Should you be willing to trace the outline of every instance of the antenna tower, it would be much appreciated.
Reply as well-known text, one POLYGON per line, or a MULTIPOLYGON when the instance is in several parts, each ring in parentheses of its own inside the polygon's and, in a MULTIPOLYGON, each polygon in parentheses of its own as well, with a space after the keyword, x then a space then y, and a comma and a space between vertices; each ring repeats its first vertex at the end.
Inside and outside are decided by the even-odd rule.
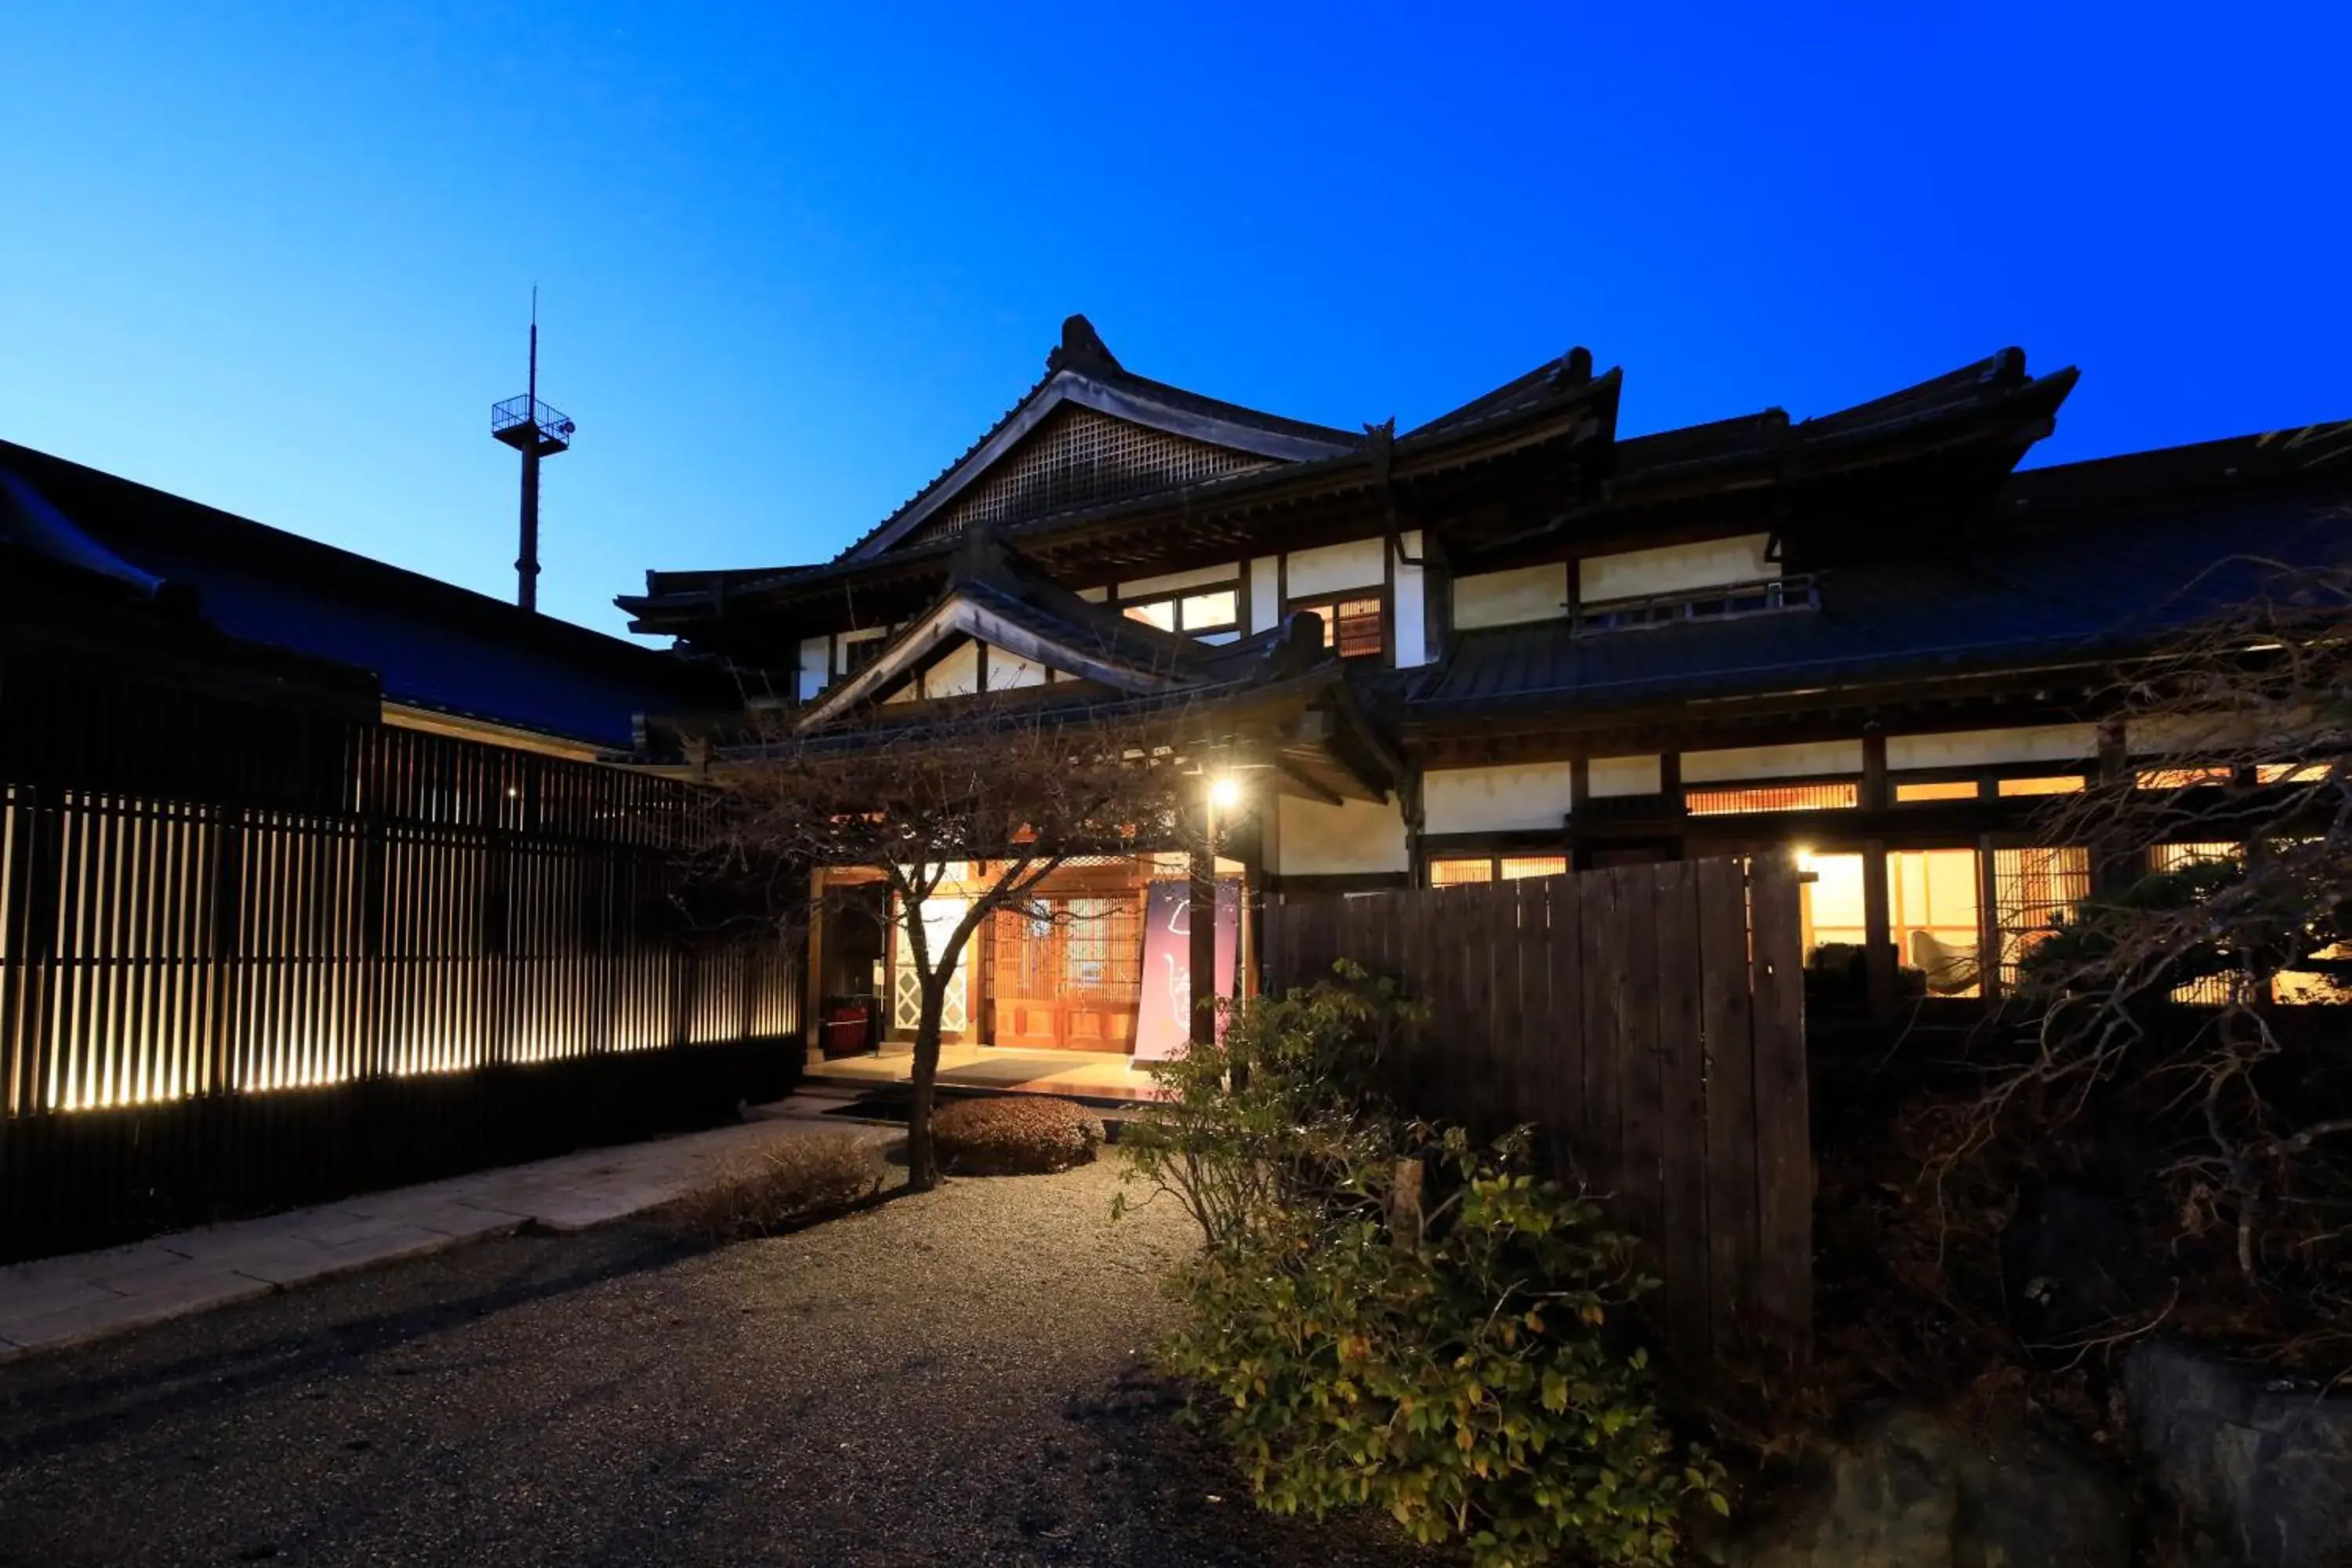
POLYGON ((521 454, 517 602, 524 610, 535 612, 539 534, 540 465, 542 458, 565 452, 576 427, 566 415, 541 402, 537 396, 538 335, 534 286, 530 332, 528 390, 524 395, 494 404, 492 414, 493 437, 521 454))

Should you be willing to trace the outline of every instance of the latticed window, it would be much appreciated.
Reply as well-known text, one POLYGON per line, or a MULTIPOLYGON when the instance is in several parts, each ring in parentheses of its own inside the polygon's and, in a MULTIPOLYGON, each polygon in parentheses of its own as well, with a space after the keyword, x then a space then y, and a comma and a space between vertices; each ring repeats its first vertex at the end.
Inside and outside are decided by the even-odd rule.
POLYGON ((1821 783, 1688 788, 1685 792, 1685 809, 1692 816, 1843 809, 1858 807, 1858 782, 1849 780, 1821 783))
POLYGON ((1563 875, 1569 868, 1564 856, 1505 856, 1501 857, 1454 858, 1431 860, 1428 879, 1433 888, 1563 875))
POLYGON ((1379 657, 1385 651, 1383 598, 1375 596, 1346 596, 1320 602, 1293 603, 1291 609, 1314 614, 1323 622, 1324 647, 1335 647, 1342 658, 1379 657))
POLYGON ((2089 893, 2091 886, 2089 851, 2080 847, 2002 848, 1995 852, 1996 922, 2000 936, 2000 972, 2004 985, 2015 984, 2023 960, 2089 893))
POLYGON ((1066 404, 988 470, 979 482, 912 536, 910 544, 957 537, 973 524, 1011 522, 1089 504, 1127 499, 1269 466, 1265 458, 1150 428, 1066 404))

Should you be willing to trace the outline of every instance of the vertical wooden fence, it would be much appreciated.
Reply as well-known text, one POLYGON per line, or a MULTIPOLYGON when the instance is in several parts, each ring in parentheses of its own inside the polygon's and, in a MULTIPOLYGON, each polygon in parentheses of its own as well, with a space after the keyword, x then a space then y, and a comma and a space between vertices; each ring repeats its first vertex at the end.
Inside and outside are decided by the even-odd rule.
POLYGON ((310 712, 156 688, 13 655, 0 658, 0 1259, 30 1256, 716 1120, 743 1097, 781 1093, 798 1073, 801 982, 795 950, 750 923, 731 930, 686 910, 677 858, 701 797, 676 781, 310 712))
POLYGON ((1641 865, 1555 877, 1287 903, 1265 910, 1269 982, 1279 988, 1313 983, 1342 957, 1400 980, 1434 1010, 1431 1030, 1401 1070, 1400 1093, 1416 1113, 1457 1121, 1488 1132, 1529 1121, 1644 1244, 1661 1287, 1654 1305, 1678 1352, 1701 1357, 1761 1342, 1802 1345, 1811 1323, 1811 1184, 1797 873, 1783 858, 1641 865))

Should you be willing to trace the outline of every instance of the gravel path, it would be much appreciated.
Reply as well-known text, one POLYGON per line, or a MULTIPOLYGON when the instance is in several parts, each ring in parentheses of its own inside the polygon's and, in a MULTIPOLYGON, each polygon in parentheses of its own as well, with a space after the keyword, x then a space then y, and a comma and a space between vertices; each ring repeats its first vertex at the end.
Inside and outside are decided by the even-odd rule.
POLYGON ((0 1564, 309 1563, 316 1563, 1398 1564, 1424 1562, 1361 1521, 1317 1528, 1257 1513, 1202 1441, 1178 1425, 1139 1355, 1166 1317, 1156 1279, 1190 1242, 1189 1224, 1164 1204, 1112 1225, 1113 1163, 1056 1176, 963 1180, 788 1236, 709 1250, 644 1222, 571 1237, 515 1237, 244 1304, 89 1349, 0 1367, 0 1564))

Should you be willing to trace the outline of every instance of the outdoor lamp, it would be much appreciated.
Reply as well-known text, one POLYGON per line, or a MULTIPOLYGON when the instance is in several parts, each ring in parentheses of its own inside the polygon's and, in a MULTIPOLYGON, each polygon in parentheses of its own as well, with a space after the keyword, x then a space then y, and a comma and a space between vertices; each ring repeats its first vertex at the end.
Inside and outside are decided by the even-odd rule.
POLYGON ((1209 802, 1216 810, 1229 812, 1239 805, 1242 795, 1242 787, 1239 780, 1231 773, 1219 775, 1211 782, 1209 792, 1209 802))

